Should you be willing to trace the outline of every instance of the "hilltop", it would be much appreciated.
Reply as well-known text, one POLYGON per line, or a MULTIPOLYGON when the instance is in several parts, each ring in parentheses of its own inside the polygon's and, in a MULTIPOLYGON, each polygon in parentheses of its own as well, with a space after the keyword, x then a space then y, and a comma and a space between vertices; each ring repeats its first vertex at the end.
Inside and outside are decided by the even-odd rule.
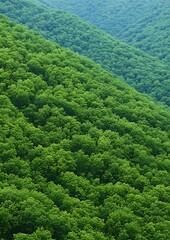
POLYGON ((50 6, 59 10, 64 10, 77 15, 116 37, 130 44, 143 50, 151 55, 156 57, 169 66, 170 66, 170 53, 169 49, 170 35, 170 0, 140 0, 136 1, 122 0, 104 0, 106 1, 98 0, 91 1, 87 0, 75 0, 71 1, 67 0, 53 0, 49 1, 45 0, 40 0, 40 2, 44 3, 50 6))
POLYGON ((24 0, 18 1, 12 0, 9 2, 0 0, 0 11, 19 23, 25 24, 30 28, 35 30, 45 37, 60 44, 61 46, 66 47, 82 55, 84 55, 92 59, 108 71, 119 76, 126 82, 141 92, 148 94, 152 97, 170 106, 170 98, 169 94, 170 90, 170 70, 158 60, 150 56, 144 52, 136 48, 132 47, 109 35, 77 17, 62 11, 53 11, 49 8, 43 5, 37 4, 37 2, 24 0))

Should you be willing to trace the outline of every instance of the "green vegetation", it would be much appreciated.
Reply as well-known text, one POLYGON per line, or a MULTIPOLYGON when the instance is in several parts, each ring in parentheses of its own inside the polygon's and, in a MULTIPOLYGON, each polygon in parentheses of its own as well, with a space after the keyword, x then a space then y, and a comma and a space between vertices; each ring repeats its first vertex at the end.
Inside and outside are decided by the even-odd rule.
MULTIPOLYGON (((169 44, 170 40, 170 0, 161 1, 157 0, 158 1, 152 0, 149 6, 149 10, 145 12, 141 19, 139 19, 128 27, 127 27, 119 34, 119 38, 128 43, 143 50, 153 56, 157 57, 170 67, 170 53, 169 48, 170 48, 169 44)), ((145 0, 145 4, 147 7, 147 1, 145 0)))
POLYGON ((133 89, 89 60, 46 40, 24 27, 9 21, 6 17, 0 16, 0 29, 1 33, 0 42, 0 119, 1 123, 0 148, 0 240, 55 240, 129 240, 167 240, 170 235, 169 209, 170 177, 169 173, 170 165, 170 111, 155 103, 149 98, 138 93, 133 89))
POLYGON ((64 10, 73 13, 88 21, 92 23, 98 27, 111 34, 128 43, 145 51, 151 55, 157 57, 165 63, 170 66, 170 53, 169 49, 170 35, 170 0, 139 0, 135 1, 123 0, 96 0, 92 1, 88 0, 50 0, 52 1, 44 0, 39 1, 53 7, 64 10))
POLYGON ((106 34, 75 16, 59 11, 55 12, 42 5, 38 5, 32 1, 21 0, 19 1, 14 0, 8 1, 4 1, 0 0, 0 11, 15 20, 26 25, 42 34, 46 38, 53 40, 65 47, 69 48, 74 51, 93 59, 97 63, 102 65, 102 67, 109 71, 122 77, 122 79, 142 93, 148 94, 152 97, 170 106, 170 70, 156 59, 135 48, 131 47, 109 35, 106 34))

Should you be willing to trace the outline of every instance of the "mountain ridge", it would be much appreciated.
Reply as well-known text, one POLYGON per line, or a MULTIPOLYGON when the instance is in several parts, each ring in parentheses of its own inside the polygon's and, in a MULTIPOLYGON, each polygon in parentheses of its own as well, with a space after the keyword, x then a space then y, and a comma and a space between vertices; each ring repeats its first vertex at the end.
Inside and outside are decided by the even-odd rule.
POLYGON ((44 5, 37 7, 37 5, 32 5, 34 1, 27 1, 27 5, 25 7, 25 1, 23 0, 19 2, 13 1, 3 3, 3 1, 0 1, 1 11, 16 20, 27 25, 37 31, 45 37, 57 42, 63 46, 69 48, 74 51, 91 58, 107 70, 122 77, 123 80, 137 89, 138 91, 149 94, 156 99, 170 105, 170 99, 169 95, 170 87, 170 72, 168 68, 152 57, 139 50, 129 46, 108 35, 104 34, 103 32, 74 16, 61 11, 57 12, 45 9, 44 5))
POLYGON ((170 2, 167 0, 143 0, 133 1, 125 0, 121 1, 115 0, 117 1, 106 0, 104 3, 102 0, 94 1, 85 0, 81 1, 77 0, 70 1, 66 0, 65 1, 61 0, 53 0, 49 1, 45 0, 41 0, 39 1, 51 7, 55 8, 59 10, 64 10, 73 13, 82 18, 92 23, 103 30, 124 41, 130 44, 143 50, 153 56, 157 57, 164 63, 169 67, 170 63, 169 46, 170 27, 169 26, 170 19, 169 15, 170 9, 170 2))

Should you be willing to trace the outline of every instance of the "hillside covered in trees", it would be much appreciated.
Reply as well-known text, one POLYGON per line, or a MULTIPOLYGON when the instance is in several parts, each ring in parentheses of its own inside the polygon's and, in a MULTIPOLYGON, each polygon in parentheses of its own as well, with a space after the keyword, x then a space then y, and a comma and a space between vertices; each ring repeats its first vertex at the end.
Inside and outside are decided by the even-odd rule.
POLYGON ((1 103, 0 108, 1 133, 0 138, 0 236, 0 240, 93 240, 154 240, 167 240, 170 235, 169 209, 170 177, 169 173, 170 165, 170 111, 155 103, 147 97, 137 92, 112 74, 108 73, 88 59, 63 48, 56 44, 46 40, 37 34, 20 25, 16 25, 1 14, 0 19, 0 99, 1 103))
POLYGON ((40 2, 44 3, 59 10, 65 10, 71 13, 73 13, 90 22, 107 32, 132 45, 140 48, 148 53, 153 56, 157 57, 165 63, 170 66, 170 53, 169 49, 170 35, 170 1, 168 0, 123 0, 96 0, 92 1, 88 0, 49 0, 40 0, 40 2))
POLYGON ((148 94, 158 100, 170 106, 170 70, 158 60, 152 57, 136 48, 130 46, 107 34, 75 16, 61 11, 53 11, 49 8, 43 5, 37 4, 37 2, 24 0, 17 1, 13 0, 7 1, 0 0, 0 12, 7 15, 14 20, 26 25, 30 28, 34 29, 46 38, 54 41, 72 50, 90 58, 107 70, 122 77, 122 79, 142 93, 148 94))

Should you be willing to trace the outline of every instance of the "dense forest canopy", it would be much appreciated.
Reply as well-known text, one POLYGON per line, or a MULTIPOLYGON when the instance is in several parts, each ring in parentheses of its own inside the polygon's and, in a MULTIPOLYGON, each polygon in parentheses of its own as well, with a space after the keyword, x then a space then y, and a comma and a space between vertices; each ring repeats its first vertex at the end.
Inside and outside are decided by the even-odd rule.
POLYGON ((107 32, 136 47, 138 47, 150 54, 157 57, 169 66, 170 66, 170 53, 169 49, 170 35, 170 0, 104 0, 92 0, 94 1, 86 0, 39 0, 39 1, 48 5, 55 8, 65 10, 69 12, 73 13, 90 22, 107 32))
POLYGON ((58 43, 65 47, 69 48, 74 51, 91 58, 97 63, 102 65, 102 67, 109 71, 122 77, 122 79, 142 93, 148 94, 158 100, 170 106, 170 69, 155 58, 152 57, 136 48, 130 46, 107 34, 93 26, 73 15, 60 11, 53 11, 45 6, 38 4, 34 1, 22 0, 18 1, 14 0, 6 1, 0 0, 0 12, 5 14, 14 20, 26 25, 35 30, 45 37, 58 43))
POLYGON ((0 108, 1 133, 0 140, 0 240, 8 240, 109 240, 154 240, 167 240, 170 235, 169 209, 170 179, 170 110, 156 104, 149 98, 137 92, 112 74, 108 73, 88 59, 63 48, 56 44, 46 40, 42 37, 22 26, 10 21, 5 17, 0 15, 0 99, 1 103, 0 108))

